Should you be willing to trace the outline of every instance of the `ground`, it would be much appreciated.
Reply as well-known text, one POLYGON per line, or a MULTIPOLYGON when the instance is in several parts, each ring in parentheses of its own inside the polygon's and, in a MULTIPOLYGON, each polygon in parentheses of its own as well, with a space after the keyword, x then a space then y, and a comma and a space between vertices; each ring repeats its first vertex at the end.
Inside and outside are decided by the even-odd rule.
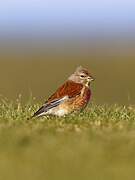
POLYGON ((28 103, 22 104, 19 99, 15 102, 10 102, 2 97, 0 105, 0 179, 5 180, 25 180, 45 180, 60 179, 64 180, 75 179, 80 180, 84 179, 101 180, 112 180, 116 179, 129 180, 133 180, 135 176, 134 166, 135 168, 135 108, 132 106, 108 105, 102 105, 90 104, 85 111, 79 114, 73 114, 63 118, 49 117, 27 120, 33 112, 39 108, 41 104, 35 103, 32 99, 28 103))

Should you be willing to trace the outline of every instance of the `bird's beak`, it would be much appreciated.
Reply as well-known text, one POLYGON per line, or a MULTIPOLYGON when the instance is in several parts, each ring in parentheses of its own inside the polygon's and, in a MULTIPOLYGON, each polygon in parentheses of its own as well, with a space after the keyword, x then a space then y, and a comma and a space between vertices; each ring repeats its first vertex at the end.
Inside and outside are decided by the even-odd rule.
POLYGON ((89 76, 88 79, 90 82, 95 80, 96 79, 91 76, 89 76))

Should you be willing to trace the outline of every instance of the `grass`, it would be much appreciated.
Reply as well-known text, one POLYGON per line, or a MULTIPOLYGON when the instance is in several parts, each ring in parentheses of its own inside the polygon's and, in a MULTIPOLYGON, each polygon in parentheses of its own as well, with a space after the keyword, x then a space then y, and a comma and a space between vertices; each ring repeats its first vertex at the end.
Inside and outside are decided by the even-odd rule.
POLYGON ((0 96, 0 180, 51 180, 83 180, 133 180, 135 176, 135 107, 128 104, 134 104, 135 94, 135 73, 134 69, 135 65, 135 54, 127 51, 121 52, 123 45, 121 47, 116 43, 117 52, 114 47, 115 43, 111 45, 102 43, 97 45, 92 42, 92 46, 85 47, 84 53, 76 46, 68 48, 64 45, 60 52, 57 52, 55 48, 49 48, 43 47, 43 51, 34 48, 27 48, 28 52, 11 50, 11 52, 7 49, 1 51, 0 58, 0 92, 4 97, 8 97, 8 100, 0 96), (39 102, 45 99, 55 91, 79 65, 88 68, 96 80, 91 86, 94 104, 92 104, 83 112, 79 114, 73 114, 63 118, 49 117, 27 120, 41 105, 39 102), (29 98, 31 91, 36 99, 29 98), (16 99, 19 93, 24 97, 16 99), (115 105, 116 102, 123 105, 115 105))
POLYGON ((64 118, 50 117, 28 120, 27 119, 34 111, 38 109, 41 104, 35 103, 35 101, 30 99, 26 104, 22 104, 20 97, 14 102, 9 101, 5 98, 1 98, 0 109, 0 179, 21 180, 27 179, 32 180, 43 179, 50 180, 54 179, 75 180, 89 179, 96 180, 113 180, 118 179, 127 180, 134 179, 135 175, 134 169, 135 163, 135 109, 133 106, 107 105, 100 105, 92 104, 83 112, 79 114, 72 114, 64 118))

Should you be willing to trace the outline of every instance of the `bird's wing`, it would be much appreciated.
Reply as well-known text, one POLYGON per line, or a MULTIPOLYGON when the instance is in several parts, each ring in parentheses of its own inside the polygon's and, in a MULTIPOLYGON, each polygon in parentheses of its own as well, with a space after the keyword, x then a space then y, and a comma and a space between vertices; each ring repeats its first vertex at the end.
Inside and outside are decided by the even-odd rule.
POLYGON ((69 96, 67 97, 72 98, 80 94, 83 87, 83 85, 79 83, 76 83, 72 81, 68 80, 69 81, 65 81, 67 82, 65 83, 59 88, 57 90, 53 95, 49 97, 49 98, 46 102, 48 103, 56 99, 60 99, 66 96, 69 96))
POLYGON ((83 87, 83 85, 78 83, 76 83, 72 81, 68 81, 60 87, 45 103, 33 116, 34 117, 36 116, 40 116, 44 115, 47 111, 53 108, 58 106, 60 104, 67 100, 76 96, 80 94, 83 87))
POLYGON ((57 106, 63 102, 68 99, 68 96, 64 96, 64 97, 60 99, 56 99, 48 103, 46 103, 35 113, 34 113, 33 117, 40 116, 44 115, 46 112, 53 108, 57 106))

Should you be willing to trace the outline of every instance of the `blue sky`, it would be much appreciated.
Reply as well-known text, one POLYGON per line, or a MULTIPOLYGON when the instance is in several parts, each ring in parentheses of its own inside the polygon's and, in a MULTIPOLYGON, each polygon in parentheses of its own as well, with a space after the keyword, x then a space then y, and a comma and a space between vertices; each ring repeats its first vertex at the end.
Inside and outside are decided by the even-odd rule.
POLYGON ((74 33, 74 34, 78 33, 87 34, 97 32, 95 33, 100 33, 104 32, 109 33, 123 33, 127 34, 134 33, 135 27, 135 0, 0 0, 0 35, 24 34, 28 34, 41 35, 41 34, 48 35, 55 35, 65 33, 74 33))

